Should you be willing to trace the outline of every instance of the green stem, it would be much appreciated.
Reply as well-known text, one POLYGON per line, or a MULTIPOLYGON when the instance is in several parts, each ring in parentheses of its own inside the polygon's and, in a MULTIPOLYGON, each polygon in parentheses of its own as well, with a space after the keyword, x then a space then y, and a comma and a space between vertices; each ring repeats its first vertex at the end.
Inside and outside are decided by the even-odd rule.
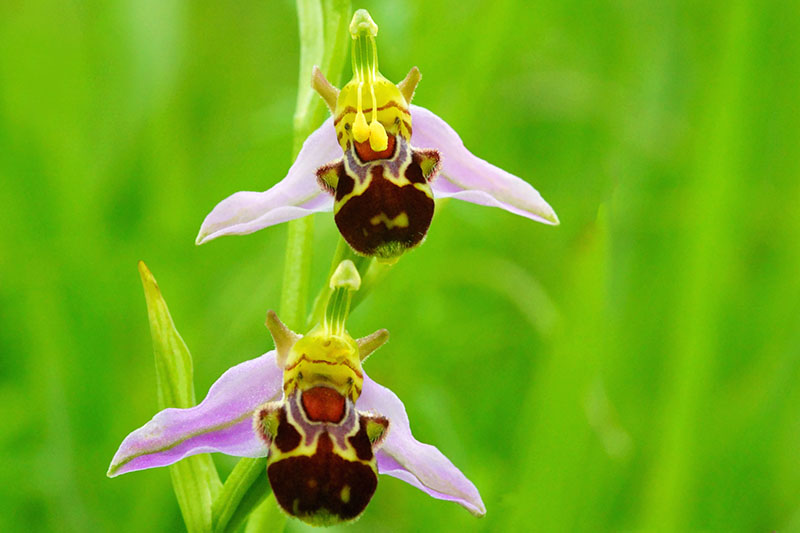
POLYGON ((281 300, 279 314, 284 322, 292 329, 302 331, 305 325, 305 308, 308 295, 308 282, 310 277, 313 231, 313 217, 309 216, 289 222, 281 300))
MULTIPOLYGON (((313 95, 310 84, 311 68, 317 64, 329 80, 338 84, 348 43, 347 34, 351 9, 350 0, 297 0, 300 42, 300 79, 297 104, 294 120, 294 157, 298 154, 304 140, 324 119, 325 109, 322 100, 313 95)), ((306 328, 305 317, 310 273, 313 229, 313 217, 307 217, 289 223, 280 309, 282 319, 292 328, 303 332, 306 328)), ((271 490, 266 476, 266 459, 245 459, 239 461, 214 502, 212 511, 216 532, 234 531, 250 513, 266 499, 271 490)))
MULTIPOLYGON (((311 90, 310 73, 314 65, 319 65, 326 77, 334 83, 338 84, 349 40, 348 31, 351 7, 349 0, 297 0, 301 50, 300 57, 300 77, 294 123, 294 134, 293 151, 296 158, 304 141, 324 119, 326 110, 322 100, 311 90)), ((313 230, 313 217, 305 217, 289 222, 280 310, 281 319, 290 327, 298 331, 305 331, 311 324, 304 322, 310 273, 313 230)))
POLYGON ((270 493, 270 489, 266 474, 266 458, 245 458, 240 460, 226 480, 219 497, 213 504, 212 513, 215 519, 215 533, 224 533, 235 531, 251 511, 261 503, 270 493))
MULTIPOLYGON (((340 237, 339 244, 332 260, 330 269, 326 281, 330 279, 340 262, 346 259, 352 260, 362 279, 361 288, 353 294, 349 309, 350 313, 361 303, 375 286, 384 279, 394 264, 381 262, 356 254, 348 244, 340 237)), ((322 320, 328 300, 332 292, 327 281, 317 294, 312 308, 312 312, 306 323, 310 326, 317 324, 322 320)))
POLYGON ((369 295, 370 291, 386 277, 395 263, 387 263, 376 261, 371 261, 363 273, 359 268, 362 279, 361 289, 354 294, 351 304, 351 311, 356 307, 369 295))

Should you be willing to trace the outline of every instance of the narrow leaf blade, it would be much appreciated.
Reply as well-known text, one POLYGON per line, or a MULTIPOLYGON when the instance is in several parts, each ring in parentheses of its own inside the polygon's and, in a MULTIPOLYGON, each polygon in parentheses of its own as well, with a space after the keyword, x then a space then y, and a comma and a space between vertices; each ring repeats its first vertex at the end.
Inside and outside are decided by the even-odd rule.
MULTIPOLYGON (((138 265, 146 299, 154 352, 159 409, 170 407, 187 408, 195 405, 195 395, 193 383, 193 365, 190 352, 177 330, 155 279, 145 264, 140 261, 138 265)), ((186 458, 169 467, 173 486, 188 532, 210 532, 212 527, 212 500, 219 492, 221 485, 217 471, 209 453, 186 458)))

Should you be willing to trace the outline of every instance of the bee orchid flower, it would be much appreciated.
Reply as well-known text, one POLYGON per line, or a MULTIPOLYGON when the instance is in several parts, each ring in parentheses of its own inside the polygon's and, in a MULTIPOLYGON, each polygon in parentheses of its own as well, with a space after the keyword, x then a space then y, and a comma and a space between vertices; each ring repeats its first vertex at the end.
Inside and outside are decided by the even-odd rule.
POLYGON ((345 277, 339 276, 325 320, 302 337, 290 330, 271 311, 266 322, 277 349, 228 369, 212 386, 201 404, 188 409, 168 408, 155 415, 148 423, 126 436, 113 459, 107 475, 111 477, 134 471, 168 465, 197 453, 219 452, 242 457, 267 457, 267 475, 278 505, 289 514, 314 525, 328 525, 356 519, 363 512, 376 489, 379 473, 398 478, 439 499, 456 502, 478 516, 485 515, 485 508, 477 489, 437 448, 414 439, 403 403, 393 392, 370 379, 364 372, 361 363, 389 338, 386 329, 355 341, 344 329, 351 293, 361 282, 351 261, 343 261, 345 277))
POLYGON ((533 220, 553 225, 559 224, 555 212, 534 188, 525 181, 477 157, 467 150, 457 133, 444 120, 425 108, 410 104, 421 75, 415 66, 397 86, 378 72, 376 40, 378 28, 365 10, 358 10, 351 23, 353 79, 340 90, 333 87, 316 68, 311 83, 331 110, 332 116, 308 137, 285 178, 265 192, 238 192, 220 202, 204 220, 196 241, 198 245, 223 235, 248 234, 268 226, 320 212, 333 210, 335 221, 344 239, 359 254, 390 260, 423 242, 433 216, 435 199, 454 198, 481 205, 498 207, 533 220))

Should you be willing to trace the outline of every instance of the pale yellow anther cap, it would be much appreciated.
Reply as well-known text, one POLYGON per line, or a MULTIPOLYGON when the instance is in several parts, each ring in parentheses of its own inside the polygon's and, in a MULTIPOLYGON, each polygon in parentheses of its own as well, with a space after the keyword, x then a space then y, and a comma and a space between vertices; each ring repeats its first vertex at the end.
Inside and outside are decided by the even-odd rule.
POLYGON ((353 135, 354 139, 358 142, 363 142, 367 140, 370 136, 371 130, 367 123, 363 112, 359 110, 356 115, 353 125, 353 135))
POLYGON ((373 151, 379 152, 387 149, 388 143, 388 138, 385 129, 381 123, 376 120, 373 120, 369 127, 370 131, 369 141, 370 139, 370 146, 373 151))

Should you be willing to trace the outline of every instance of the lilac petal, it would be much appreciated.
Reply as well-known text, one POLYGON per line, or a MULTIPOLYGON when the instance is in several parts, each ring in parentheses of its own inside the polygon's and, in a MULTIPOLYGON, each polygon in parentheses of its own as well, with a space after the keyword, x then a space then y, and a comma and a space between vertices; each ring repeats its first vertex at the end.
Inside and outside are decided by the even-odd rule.
POLYGON ((199 453, 218 452, 244 457, 256 457, 265 456, 268 450, 253 431, 252 413, 260 405, 280 395, 282 386, 282 371, 276 364, 274 350, 257 358, 237 365, 227 370, 211 387, 205 399, 197 406, 186 409, 168 408, 155 415, 149 422, 126 437, 112 460, 108 473, 110 477, 137 470, 169 465, 185 457, 199 453))
POLYGON ((303 217, 316 212, 331 211, 333 206, 333 197, 320 189, 316 177, 316 169, 342 156, 342 151, 337 141, 332 118, 329 118, 306 139, 300 152, 285 178, 268 190, 260 193, 247 191, 237 192, 220 202, 204 220, 196 240, 198 245, 224 235, 239 235, 248 234, 272 225, 303 217))
POLYGON ((411 432, 408 417, 402 402, 392 391, 376 383, 365 374, 362 393, 356 404, 357 408, 364 411, 372 410, 388 418, 390 422, 387 438, 377 453, 379 473, 394 476, 422 490, 435 498, 456 502, 477 516, 484 516, 486 510, 477 489, 436 447, 416 441, 411 432))
POLYGON ((431 183, 436 198, 446 198, 450 197, 486 206, 498 207, 533 220, 553 225, 559 224, 558 218, 553 210, 535 189, 525 181, 477 157, 467 150, 457 133, 442 119, 427 109, 411 104, 413 130, 411 144, 418 149, 433 148, 440 152, 442 159, 442 165, 439 177, 431 183))

